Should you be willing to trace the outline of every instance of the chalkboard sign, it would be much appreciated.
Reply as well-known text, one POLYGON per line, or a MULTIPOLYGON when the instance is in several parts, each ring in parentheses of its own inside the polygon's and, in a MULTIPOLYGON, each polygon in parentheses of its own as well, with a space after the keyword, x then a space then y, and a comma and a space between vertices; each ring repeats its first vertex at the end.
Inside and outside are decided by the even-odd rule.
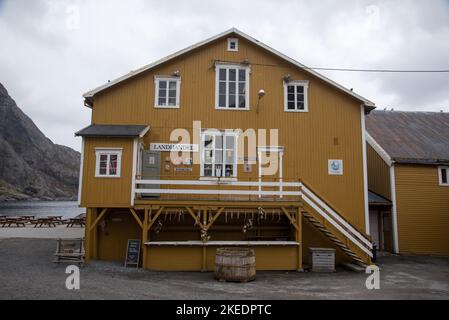
POLYGON ((130 266, 128 265, 134 266, 137 268, 139 264, 140 253, 141 241, 139 240, 133 239, 129 239, 128 241, 125 262, 125 267, 130 266))

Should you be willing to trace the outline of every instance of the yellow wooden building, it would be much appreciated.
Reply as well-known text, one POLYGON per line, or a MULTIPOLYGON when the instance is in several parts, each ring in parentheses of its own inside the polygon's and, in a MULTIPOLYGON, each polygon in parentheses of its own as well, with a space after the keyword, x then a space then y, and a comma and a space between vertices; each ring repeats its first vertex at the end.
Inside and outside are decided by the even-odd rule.
POLYGON ((142 267, 155 270, 212 270, 217 247, 242 246, 255 248, 257 270, 301 270, 308 262, 308 247, 335 247, 337 262, 371 263, 372 245, 369 235, 367 170, 366 166, 365 115, 375 108, 373 103, 238 30, 231 29, 132 72, 84 94, 85 106, 92 109, 92 123, 75 134, 83 139, 79 202, 87 209, 86 250, 87 259, 124 261, 128 239, 140 239, 142 243, 142 267))
POLYGON ((369 189, 379 199, 377 204, 370 205, 370 222, 372 239, 380 249, 403 254, 428 254, 449 256, 449 113, 381 111, 374 111, 366 118, 367 136, 367 158, 369 189))

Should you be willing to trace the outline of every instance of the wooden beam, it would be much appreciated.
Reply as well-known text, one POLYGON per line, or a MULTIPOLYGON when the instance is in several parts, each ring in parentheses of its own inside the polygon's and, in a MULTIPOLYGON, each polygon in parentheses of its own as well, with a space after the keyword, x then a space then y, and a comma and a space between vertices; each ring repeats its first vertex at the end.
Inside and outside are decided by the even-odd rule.
POLYGON ((156 221, 160 214, 163 212, 164 208, 165 207, 160 207, 157 212, 152 219, 151 218, 148 225, 148 229, 146 230, 150 230, 153 225, 156 221))
POLYGON ((135 219, 138 223, 141 228, 143 228, 143 224, 135 210, 133 208, 129 208, 130 212, 131 212, 135 219))
POLYGON ((201 229, 205 229, 205 226, 201 223, 200 218, 200 214, 201 210, 196 216, 195 214, 191 208, 187 207, 185 207, 186 209, 195 221, 197 225, 199 225, 201 229))
POLYGON ((109 208, 104 208, 91 226, 90 225, 89 231, 92 231, 93 229, 103 217, 106 213, 108 209, 109 208))
POLYGON ((209 230, 209 229, 213 224, 219 217, 225 208, 223 207, 218 210, 218 211, 213 217, 209 223, 205 226, 205 230, 209 230))
POLYGON ((297 271, 302 272, 303 270, 303 262, 302 257, 303 252, 303 247, 302 226, 302 217, 301 208, 299 207, 297 208, 296 219, 297 223, 296 236, 296 240, 298 243, 298 253, 297 251, 298 257, 298 266, 297 271))
POLYGON ((142 261, 142 267, 145 268, 146 266, 147 256, 147 252, 148 246, 144 244, 148 241, 148 231, 149 213, 149 209, 145 209, 144 214, 144 218, 142 230, 142 256, 143 254, 142 261))
MULTIPOLYGON (((205 245, 203 245, 202 248, 202 267, 201 271, 206 273, 207 269, 207 250, 205 245)), ((203 209, 203 222, 202 226, 205 226, 207 223, 208 217, 208 213, 207 209, 203 209)), ((204 232, 208 233, 206 232, 208 231, 204 229, 206 228, 201 228, 205 230, 204 232)), ((205 242, 207 242, 207 238, 206 240, 202 240, 205 242)), ((203 232, 202 230, 201 232, 203 232)))
POLYGON ((297 231, 298 229, 297 222, 295 220, 290 214, 284 207, 281 208, 282 210, 288 218, 293 226, 294 226, 297 231))
POLYGON ((286 200, 278 201, 231 201, 197 200, 174 200, 168 199, 152 200, 148 200, 136 199, 134 208, 140 210, 153 206, 153 209, 158 209, 154 206, 175 207, 216 207, 237 208, 242 207, 251 208, 255 207, 274 208, 279 208, 280 206, 289 207, 297 207, 303 205, 301 201, 290 201, 286 200))

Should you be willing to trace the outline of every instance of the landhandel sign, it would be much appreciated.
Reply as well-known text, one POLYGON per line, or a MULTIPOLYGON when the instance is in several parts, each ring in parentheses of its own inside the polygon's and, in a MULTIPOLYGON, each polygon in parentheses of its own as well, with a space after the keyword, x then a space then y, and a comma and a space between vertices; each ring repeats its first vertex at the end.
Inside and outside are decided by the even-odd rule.
POLYGON ((180 144, 160 143, 151 143, 150 146, 150 150, 152 151, 175 152, 198 152, 198 145, 196 144, 180 144))

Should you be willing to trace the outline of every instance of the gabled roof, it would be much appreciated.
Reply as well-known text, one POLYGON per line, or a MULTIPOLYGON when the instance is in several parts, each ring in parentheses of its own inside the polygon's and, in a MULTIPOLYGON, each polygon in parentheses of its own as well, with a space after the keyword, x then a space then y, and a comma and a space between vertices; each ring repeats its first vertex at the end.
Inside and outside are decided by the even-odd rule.
POLYGON ((389 158, 391 162, 404 163, 428 164, 449 163, 449 113, 435 112, 413 112, 391 111, 372 111, 366 118, 366 129, 371 139, 366 139, 370 144, 382 157, 386 154, 389 158))
POLYGON ((141 137, 145 135, 149 130, 149 126, 145 125, 103 125, 93 124, 75 133, 75 136, 88 137, 141 137))
POLYGON ((155 62, 138 69, 94 89, 84 94, 83 97, 87 99, 91 98, 96 94, 121 82, 154 68, 159 65, 189 52, 200 47, 208 44, 220 38, 234 34, 274 54, 284 60, 302 69, 312 75, 322 80, 339 89, 349 95, 357 99, 363 103, 369 111, 373 109, 375 104, 369 100, 359 95, 328 78, 287 56, 250 36, 235 28, 231 28, 231 29, 181 50, 170 55, 155 62))

